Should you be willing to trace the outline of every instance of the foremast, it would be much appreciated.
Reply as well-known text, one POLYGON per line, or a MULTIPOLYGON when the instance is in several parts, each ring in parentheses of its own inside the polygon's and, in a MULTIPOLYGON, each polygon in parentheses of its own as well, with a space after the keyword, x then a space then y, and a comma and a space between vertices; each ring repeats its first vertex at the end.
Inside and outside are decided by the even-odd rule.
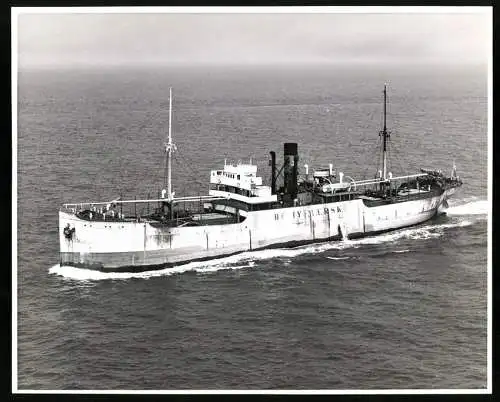
POLYGON ((387 84, 384 84, 384 92, 383 90, 384 97, 383 120, 383 129, 379 133, 383 140, 383 157, 382 176, 384 183, 387 179, 387 140, 391 137, 387 129, 386 118, 387 114, 386 110, 387 100, 387 84))
POLYGON ((173 200, 174 193, 172 190, 171 176, 172 166, 172 153, 176 148, 175 144, 172 143, 172 134, 171 130, 172 126, 172 89, 170 86, 169 91, 169 119, 168 136, 168 140, 165 144, 166 161, 165 168, 165 188, 161 198, 165 198, 169 201, 173 200))

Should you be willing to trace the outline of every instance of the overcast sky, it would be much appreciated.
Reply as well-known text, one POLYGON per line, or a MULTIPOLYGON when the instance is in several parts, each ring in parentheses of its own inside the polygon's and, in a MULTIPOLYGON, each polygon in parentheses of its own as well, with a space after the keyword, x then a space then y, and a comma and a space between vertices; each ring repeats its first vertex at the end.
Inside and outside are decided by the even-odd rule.
POLYGON ((276 63, 340 63, 388 61, 406 63, 444 63, 449 64, 486 63, 491 44, 491 17, 484 14, 306 14, 162 14, 21 14, 18 18, 18 59, 20 67, 43 65, 159 64, 181 63, 186 64, 213 63, 217 64, 276 63))

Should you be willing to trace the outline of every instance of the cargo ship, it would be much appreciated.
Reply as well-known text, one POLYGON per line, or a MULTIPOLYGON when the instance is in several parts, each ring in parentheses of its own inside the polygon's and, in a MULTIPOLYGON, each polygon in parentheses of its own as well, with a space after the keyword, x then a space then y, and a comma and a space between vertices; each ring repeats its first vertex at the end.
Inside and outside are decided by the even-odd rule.
POLYGON ((298 143, 285 142, 282 164, 277 162, 275 151, 270 152, 270 182, 267 186, 257 174, 257 165, 250 163, 227 164, 209 173, 210 189, 206 196, 177 197, 172 190, 172 153, 177 150, 172 140, 172 92, 170 88, 168 137, 165 143, 165 174, 164 187, 156 198, 151 198, 71 203, 63 204, 59 211, 60 264, 108 272, 134 272, 161 269, 194 261, 201 261, 264 248, 292 247, 322 241, 339 241, 373 235, 422 223, 434 217, 442 207, 447 208, 447 199, 463 184, 454 165, 448 177, 438 170, 423 169, 411 175, 397 176, 388 171, 387 153, 390 136, 386 124, 387 86, 383 88, 383 127, 378 134, 381 138, 382 167, 372 179, 358 180, 334 170, 332 165, 314 170, 305 164, 303 173, 299 172, 298 143))

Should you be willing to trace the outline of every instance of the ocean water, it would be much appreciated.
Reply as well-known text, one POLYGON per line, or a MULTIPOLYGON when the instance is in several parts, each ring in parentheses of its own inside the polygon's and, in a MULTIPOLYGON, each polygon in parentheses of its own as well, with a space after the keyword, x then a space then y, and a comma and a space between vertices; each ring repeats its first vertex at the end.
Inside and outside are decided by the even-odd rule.
POLYGON ((294 390, 487 388, 487 79, 486 69, 374 67, 351 68, 289 67, 247 67, 25 70, 18 75, 18 223, 17 232, 18 328, 17 375, 19 389, 167 390, 196 389, 287 389, 294 390), (64 202, 91 201, 156 194, 163 181, 163 143, 168 130, 168 87, 174 87, 173 137, 178 149, 174 161, 173 186, 177 194, 192 195, 207 193, 209 169, 219 168, 225 159, 235 161, 253 159, 265 181, 269 182, 268 151, 275 150, 281 162, 283 142, 299 142, 300 163, 317 169, 333 162, 334 168, 356 178, 370 178, 378 170, 383 84, 388 83, 388 127, 391 132, 390 169, 394 174, 412 173, 420 167, 450 170, 454 160, 464 184, 451 201, 447 213, 421 225, 355 241, 321 243, 290 249, 265 250, 153 272, 109 274, 58 266, 57 208, 64 202))

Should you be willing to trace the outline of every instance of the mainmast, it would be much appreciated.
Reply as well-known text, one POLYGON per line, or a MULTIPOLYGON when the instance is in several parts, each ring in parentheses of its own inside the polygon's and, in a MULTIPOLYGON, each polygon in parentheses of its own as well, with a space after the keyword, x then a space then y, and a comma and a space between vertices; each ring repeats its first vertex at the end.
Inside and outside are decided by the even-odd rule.
POLYGON ((169 95, 169 120, 168 137, 168 141, 165 145, 166 158, 165 175, 166 198, 170 201, 173 197, 171 178, 171 167, 172 153, 175 149, 175 144, 172 143, 171 127, 172 119, 172 88, 170 88, 169 95))
POLYGON ((384 181, 387 180, 387 140, 390 136, 387 130, 386 121, 386 113, 387 93, 387 89, 386 91, 387 84, 384 84, 384 110, 383 108, 384 119, 383 130, 379 133, 383 138, 383 166, 382 171, 383 176, 382 176, 384 181))

